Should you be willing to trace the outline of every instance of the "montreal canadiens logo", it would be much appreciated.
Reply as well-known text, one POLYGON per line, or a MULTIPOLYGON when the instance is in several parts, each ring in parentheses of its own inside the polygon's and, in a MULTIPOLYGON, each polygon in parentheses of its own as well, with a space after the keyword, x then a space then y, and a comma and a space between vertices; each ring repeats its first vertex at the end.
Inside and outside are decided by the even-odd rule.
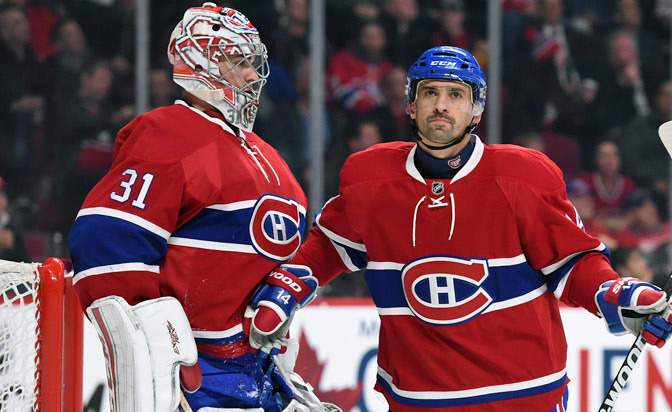
POLYGON ((301 244, 301 232, 305 218, 303 209, 296 201, 273 195, 265 194, 256 203, 251 217, 249 229, 253 246, 259 254, 274 261, 285 262, 295 255, 301 244))
POLYGON ((411 310, 417 317, 431 324, 448 325, 455 324, 466 321, 484 311, 493 300, 481 287, 489 274, 486 260, 474 259, 466 260, 457 258, 440 256, 434 256, 416 260, 409 263, 402 268, 402 283, 405 296, 411 310))

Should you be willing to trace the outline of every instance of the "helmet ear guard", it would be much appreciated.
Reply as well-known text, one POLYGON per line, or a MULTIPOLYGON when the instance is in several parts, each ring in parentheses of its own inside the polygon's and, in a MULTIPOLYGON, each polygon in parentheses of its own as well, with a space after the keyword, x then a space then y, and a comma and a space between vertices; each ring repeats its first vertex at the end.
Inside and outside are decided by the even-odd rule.
POLYGON ((167 51, 169 61, 173 64, 173 78, 176 83, 188 92, 212 105, 219 110, 229 124, 246 131, 251 131, 256 117, 260 94, 269 74, 266 48, 260 39, 258 31, 243 14, 233 9, 217 6, 213 3, 204 3, 202 7, 194 7, 187 10, 182 20, 176 26, 171 35, 167 51), (245 77, 239 68, 247 71, 251 67, 256 75, 245 77), (220 73, 220 61, 226 62, 229 67, 224 73, 220 73))

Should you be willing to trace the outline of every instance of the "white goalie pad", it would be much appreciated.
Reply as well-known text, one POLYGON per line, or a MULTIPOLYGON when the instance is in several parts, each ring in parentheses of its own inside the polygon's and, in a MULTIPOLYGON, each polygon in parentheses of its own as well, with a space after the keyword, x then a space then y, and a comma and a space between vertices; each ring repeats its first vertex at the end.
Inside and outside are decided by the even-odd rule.
POLYGON ((178 301, 170 296, 146 301, 131 307, 124 299, 117 296, 111 296, 94 301, 87 309, 87 313, 95 328, 102 343, 106 362, 109 389, 110 407, 111 412, 172 412, 177 409, 180 399, 179 364, 192 365, 197 362, 197 349, 189 323, 182 307, 178 301))

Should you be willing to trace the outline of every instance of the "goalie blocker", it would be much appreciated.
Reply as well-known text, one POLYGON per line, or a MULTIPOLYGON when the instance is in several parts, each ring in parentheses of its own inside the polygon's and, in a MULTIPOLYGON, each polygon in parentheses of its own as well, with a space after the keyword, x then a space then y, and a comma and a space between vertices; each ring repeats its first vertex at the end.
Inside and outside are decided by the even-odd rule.
MULTIPOLYGON (((197 349, 188 320, 179 302, 171 297, 164 297, 143 302, 132 307, 123 299, 117 296, 111 296, 95 300, 87 309, 87 313, 95 328, 101 341, 105 357, 109 389, 110 410, 114 412, 172 412, 176 410, 180 401, 180 384, 179 373, 181 365, 195 365, 197 361, 197 349)), ((200 372, 190 373, 191 380, 185 380, 184 387, 188 390, 196 390, 200 384, 200 372)))

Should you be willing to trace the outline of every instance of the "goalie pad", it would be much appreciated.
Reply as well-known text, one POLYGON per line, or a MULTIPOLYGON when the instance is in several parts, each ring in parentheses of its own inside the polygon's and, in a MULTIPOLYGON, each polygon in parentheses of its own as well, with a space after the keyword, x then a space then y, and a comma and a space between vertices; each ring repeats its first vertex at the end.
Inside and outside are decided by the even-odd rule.
POLYGON ((182 307, 178 301, 171 297, 164 297, 143 302, 131 307, 123 298, 116 296, 111 296, 95 300, 87 309, 87 313, 97 331, 103 347, 106 362, 109 390, 110 411, 115 412, 172 412, 176 410, 180 400, 179 364, 194 365, 197 361, 197 349, 189 323, 182 307))

